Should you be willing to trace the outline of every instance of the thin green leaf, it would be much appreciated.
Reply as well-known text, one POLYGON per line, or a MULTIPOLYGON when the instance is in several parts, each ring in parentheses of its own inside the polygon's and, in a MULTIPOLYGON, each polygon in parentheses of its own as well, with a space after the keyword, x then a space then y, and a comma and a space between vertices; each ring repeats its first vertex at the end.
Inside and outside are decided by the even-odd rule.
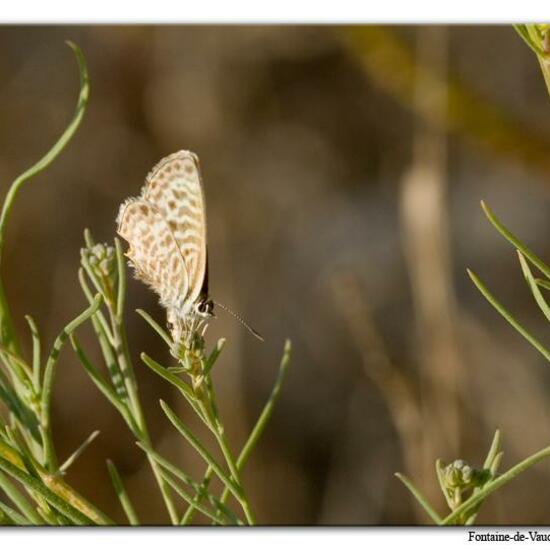
MULTIPOLYGON (((210 504, 214 507, 221 513, 226 516, 228 520, 238 524, 242 524, 238 517, 219 500, 215 498, 212 494, 205 490, 202 485, 196 482, 188 475, 180 469, 171 463, 151 448, 141 443, 137 442, 138 447, 139 447, 154 458, 161 466, 186 484, 193 488, 195 492, 208 500, 210 504)), ((196 501, 193 498, 190 506, 198 510, 200 509, 195 506, 196 501)))
POLYGON ((537 55, 544 56, 544 51, 533 41, 527 27, 534 25, 516 24, 512 26, 530 49, 537 55))
POLYGON ((81 347, 78 340, 74 334, 70 338, 72 346, 78 357, 82 365, 94 383, 103 394, 119 412, 126 422, 134 434, 139 434, 140 430, 133 419, 126 405, 101 374, 99 370, 92 364, 81 347))
POLYGON ((37 492, 42 496, 53 506, 75 523, 79 525, 89 525, 93 522, 82 513, 45 486, 42 482, 37 480, 24 472, 0 456, 0 469, 9 474, 30 490, 37 492))
POLYGON ((89 81, 87 68, 85 59, 79 47, 75 44, 71 42, 66 42, 73 51, 76 57, 78 64, 80 79, 80 90, 75 111, 72 119, 59 139, 47 153, 36 163, 30 168, 20 175, 16 179, 12 184, 6 196, 0 215, 0 258, 5 238, 5 230, 16 196, 23 185, 32 178, 49 166, 65 148, 75 133, 83 118, 86 108, 89 96, 89 81))
POLYGON ((12 352, 7 348, 1 345, 0 346, 0 353, 5 355, 9 361, 9 365, 12 367, 20 382, 28 388, 32 388, 33 373, 31 369, 23 359, 18 355, 12 352))
POLYGON ((28 521, 25 517, 15 510, 14 510, 5 504, 0 501, 0 510, 8 517, 12 524, 28 526, 33 524, 28 521))
POLYGON ((534 278, 527 262, 521 252, 517 251, 521 267, 525 278, 539 308, 545 316, 548 321, 550 321, 550 309, 543 296, 534 278))
POLYGON ((488 219, 501 235, 513 245, 517 249, 550 280, 550 267, 545 264, 540 258, 529 249, 512 233, 505 227, 486 204, 481 200, 481 205, 488 219))
POLYGON ((37 525, 42 523, 40 517, 26 498, 9 479, 4 473, 0 471, 0 487, 3 491, 24 516, 29 523, 37 525))
MULTIPOLYGON (((98 310, 94 316, 101 325, 103 335, 111 346, 114 346, 114 338, 112 334, 111 330, 107 321, 101 310, 98 310)), ((93 303, 95 295, 93 295, 87 283, 84 275, 85 269, 81 267, 78 272, 79 280, 82 289, 89 303, 93 303)))
POLYGON ((193 498, 180 487, 174 480, 167 471, 161 471, 161 476, 180 497, 186 502, 193 506, 204 515, 208 518, 212 520, 215 524, 222 525, 225 524, 206 508, 199 504, 193 504, 193 498))
POLYGON ((41 426, 46 436, 44 443, 46 462, 50 471, 57 471, 57 461, 52 439, 51 426, 51 408, 53 384, 58 357, 61 350, 66 340, 78 327, 92 316, 97 311, 101 304, 101 295, 96 295, 93 303, 72 321, 68 323, 55 340, 47 360, 42 385, 41 408, 41 426))
POLYGON ((228 487, 231 492, 239 502, 242 500, 242 494, 240 488, 236 486, 234 482, 230 479, 208 451, 202 444, 182 422, 177 416, 163 400, 160 400, 161 407, 170 421, 178 431, 189 443, 213 470, 223 483, 228 487))
POLYGON ((208 376, 219 356, 225 344, 226 340, 224 338, 220 338, 217 343, 207 360, 204 369, 204 376, 208 376))
POLYGON ((489 291, 477 276, 472 271, 468 270, 468 274, 474 283, 487 300, 514 329, 520 334, 538 351, 543 355, 546 360, 550 362, 550 353, 539 341, 520 325, 520 324, 496 299, 489 291))
POLYGON ((495 432, 491 445, 483 466, 484 469, 489 469, 493 463, 499 451, 501 443, 501 433, 498 428, 495 432))
POLYGON ((172 340, 166 331, 151 317, 148 313, 141 309, 137 309, 136 312, 158 333, 168 346, 171 350, 173 344, 172 340))
POLYGON ((26 427, 37 443, 41 441, 37 418, 33 411, 24 403, 14 390, 7 377, 4 372, 0 368, 0 398, 6 405, 17 420, 26 427))
POLYGON ((538 286, 545 289, 546 290, 550 290, 550 281, 547 281, 543 279, 537 278, 535 278, 535 280, 538 286))
POLYGON ((430 517, 435 524, 441 524, 442 520, 435 510, 431 506, 423 496, 420 492, 406 476, 400 473, 395 473, 395 475, 398 479, 404 483, 404 484, 430 517))
POLYGON ((274 385, 271 393, 264 407, 237 460, 237 466, 240 471, 243 468, 263 433, 273 413, 274 408, 279 398, 283 382, 287 372, 290 361, 292 348, 290 340, 286 340, 277 378, 274 385))
MULTIPOLYGON (((236 465, 239 472, 243 469, 250 455, 256 446, 264 431, 273 413, 274 408, 279 398, 283 382, 287 372, 290 361, 292 348, 290 340, 286 340, 277 378, 274 385, 271 393, 263 409, 238 457, 236 465)), ((226 486, 220 500, 225 503, 228 496, 228 489, 226 486)))
POLYGON ((79 458, 86 449, 96 438, 100 434, 100 430, 96 430, 89 435, 84 441, 66 460, 59 468, 59 474, 64 475, 72 464, 79 458))
MULTIPOLYGON (((128 395, 121 370, 114 353, 115 342, 114 337, 102 312, 98 310, 91 319, 93 328, 101 348, 102 353, 111 381, 116 393, 121 398, 126 401, 128 395)), ((79 271, 79 280, 84 293, 91 304, 93 299, 92 294, 85 280, 83 267, 79 271)))
POLYGON ((139 520, 123 484, 122 480, 115 465, 111 460, 107 460, 107 465, 109 473, 113 486, 130 524, 134 526, 139 525, 139 520))
POLYGON ((33 382, 36 390, 40 390, 41 368, 41 347, 40 336, 37 325, 34 320, 30 315, 26 315, 25 317, 30 329, 32 340, 32 362, 33 382))
POLYGON ((195 410, 196 407, 194 393, 190 386, 181 379, 166 368, 143 352, 142 351, 140 357, 147 366, 156 373, 178 389, 190 403, 195 410))

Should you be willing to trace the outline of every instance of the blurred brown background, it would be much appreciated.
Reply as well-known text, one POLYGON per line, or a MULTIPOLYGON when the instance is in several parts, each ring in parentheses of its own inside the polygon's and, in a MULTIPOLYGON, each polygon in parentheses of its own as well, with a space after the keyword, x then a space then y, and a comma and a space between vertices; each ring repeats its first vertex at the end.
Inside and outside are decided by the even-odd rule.
MULTIPOLYGON (((19 331, 26 334, 23 314, 33 314, 47 343, 85 306, 76 275, 85 226, 101 241, 112 241, 119 203, 138 193, 147 172, 162 157, 183 147, 199 154, 206 188, 212 296, 241 314, 267 338, 263 345, 222 312, 209 329, 210 344, 223 334, 229 341, 214 374, 233 449, 240 448, 274 381, 285 336, 293 340, 292 366, 272 422, 248 466, 245 479, 260 522, 270 524, 415 524, 427 521, 393 473, 406 472, 443 512, 433 465, 436 458, 481 464, 496 426, 504 430, 504 469, 550 442, 550 368, 492 309, 470 283, 465 270, 470 266, 529 328, 544 338, 547 327, 524 284, 515 253, 489 225, 478 206, 481 198, 543 258, 550 258, 550 102, 536 60, 511 27, 283 27, 279 26, 51 27, 0 27, 0 185, 4 194, 13 178, 37 159, 61 133, 73 110, 78 80, 75 62, 63 41, 70 38, 81 46, 89 65, 92 89, 88 113, 74 140, 50 168, 22 190, 8 226, 5 282, 19 331)), ((54 433, 62 460, 95 428, 102 434, 67 475, 78 490, 119 521, 124 521, 106 473, 105 458, 111 458, 120 468, 141 518, 157 524, 167 520, 149 469, 119 416, 98 393, 68 347, 63 352, 55 398, 54 433)), ((139 306, 164 319, 154 295, 133 278, 128 288, 127 319, 143 399, 157 448, 199 477, 204 468, 162 415, 157 401, 161 395, 189 419, 185 404, 138 360, 140 350, 168 363, 168 353, 134 310, 139 306)), ((478 519, 483 523, 548 523, 550 466, 546 461, 526 473, 489 500, 478 519)), ((100 357, 88 327, 79 331, 91 354, 100 357)))

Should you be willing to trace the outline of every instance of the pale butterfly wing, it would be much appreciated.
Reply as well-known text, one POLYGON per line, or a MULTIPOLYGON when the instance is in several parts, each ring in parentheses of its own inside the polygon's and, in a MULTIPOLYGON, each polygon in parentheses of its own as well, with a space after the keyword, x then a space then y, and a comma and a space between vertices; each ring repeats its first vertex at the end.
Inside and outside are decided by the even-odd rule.
POLYGON ((136 277, 143 281, 156 291, 163 306, 169 309, 177 306, 188 293, 189 288, 186 268, 175 238, 163 216, 156 206, 143 198, 133 198, 121 205, 117 220, 118 224, 118 232, 131 246, 126 254, 136 270, 136 277))
POLYGON ((180 151, 161 160, 152 170, 147 177, 142 197, 157 208, 173 235, 184 263, 188 285, 187 290, 183 297, 183 308, 186 312, 203 295, 207 294, 207 256, 205 202, 197 155, 187 151, 180 151))

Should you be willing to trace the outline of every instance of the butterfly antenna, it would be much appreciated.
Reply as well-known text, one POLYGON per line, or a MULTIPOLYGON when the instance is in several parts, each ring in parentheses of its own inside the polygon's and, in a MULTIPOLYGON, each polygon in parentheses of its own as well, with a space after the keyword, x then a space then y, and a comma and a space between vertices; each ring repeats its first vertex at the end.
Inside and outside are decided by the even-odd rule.
POLYGON ((215 305, 219 307, 231 315, 236 319, 253 335, 260 340, 264 342, 264 338, 254 329, 242 319, 242 317, 237 314, 227 307, 219 303, 214 301, 215 305))

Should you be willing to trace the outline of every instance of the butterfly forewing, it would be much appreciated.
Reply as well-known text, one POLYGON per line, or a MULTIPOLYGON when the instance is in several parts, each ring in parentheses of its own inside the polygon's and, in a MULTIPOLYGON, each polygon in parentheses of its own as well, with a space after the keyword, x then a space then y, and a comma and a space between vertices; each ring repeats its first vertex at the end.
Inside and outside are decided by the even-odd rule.
POLYGON ((206 226, 204 198, 198 160, 194 154, 186 151, 180 151, 161 160, 148 175, 142 198, 157 207, 173 236, 183 259, 188 280, 188 288, 184 299, 186 308, 197 300, 203 291, 206 275, 206 226))

